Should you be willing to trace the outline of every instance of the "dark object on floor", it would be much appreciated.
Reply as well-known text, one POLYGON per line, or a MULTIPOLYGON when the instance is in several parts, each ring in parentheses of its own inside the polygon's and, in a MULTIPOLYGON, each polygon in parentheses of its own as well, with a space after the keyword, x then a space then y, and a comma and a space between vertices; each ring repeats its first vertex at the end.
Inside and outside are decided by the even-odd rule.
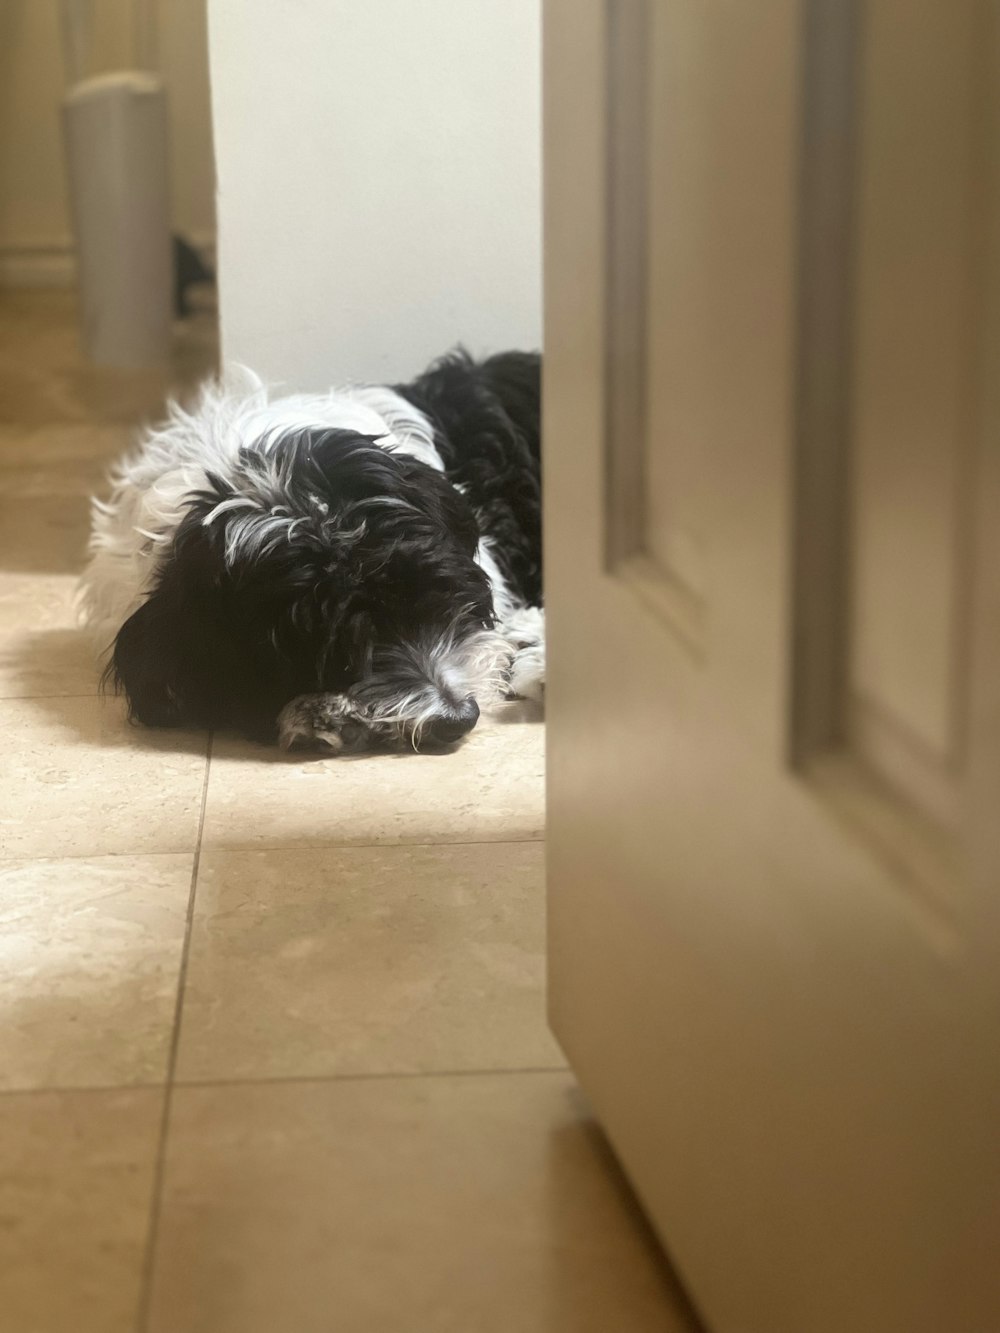
POLYGON ((173 238, 174 266, 174 313, 177 318, 185 318, 192 312, 187 292, 191 287, 205 283, 215 284, 215 274, 192 245, 176 234, 173 238))

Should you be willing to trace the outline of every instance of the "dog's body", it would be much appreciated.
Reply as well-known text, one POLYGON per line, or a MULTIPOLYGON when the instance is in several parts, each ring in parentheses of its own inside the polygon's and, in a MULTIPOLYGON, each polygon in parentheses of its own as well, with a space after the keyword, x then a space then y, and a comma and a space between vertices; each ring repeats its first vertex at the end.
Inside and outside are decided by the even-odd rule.
POLYGON ((207 388, 192 411, 176 408, 117 469, 110 503, 96 504, 90 563, 82 583, 83 611, 110 656, 108 676, 127 695, 132 717, 149 725, 230 728, 262 740, 350 751, 385 745, 450 744, 474 726, 481 707, 506 694, 541 698, 544 676, 539 438, 540 361, 536 354, 506 353, 477 364, 462 353, 447 357, 410 385, 273 398, 254 376, 207 388))

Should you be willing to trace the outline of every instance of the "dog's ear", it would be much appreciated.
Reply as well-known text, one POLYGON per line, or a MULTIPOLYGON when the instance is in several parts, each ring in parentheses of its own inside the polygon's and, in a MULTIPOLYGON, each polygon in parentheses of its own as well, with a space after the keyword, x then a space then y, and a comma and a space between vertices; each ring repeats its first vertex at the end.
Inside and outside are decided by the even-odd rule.
POLYGON ((211 726, 219 700, 214 697, 225 678, 226 662, 232 653, 209 617, 201 617, 177 595, 177 589, 167 582, 128 618, 118 633, 107 675, 117 690, 127 696, 130 717, 150 727, 211 726))
POLYGON ((149 726, 177 726, 186 720, 186 692, 182 678, 182 654, 179 640, 186 637, 184 626, 171 616, 167 599, 158 590, 128 618, 117 635, 107 674, 108 681, 128 698, 129 717, 149 726))

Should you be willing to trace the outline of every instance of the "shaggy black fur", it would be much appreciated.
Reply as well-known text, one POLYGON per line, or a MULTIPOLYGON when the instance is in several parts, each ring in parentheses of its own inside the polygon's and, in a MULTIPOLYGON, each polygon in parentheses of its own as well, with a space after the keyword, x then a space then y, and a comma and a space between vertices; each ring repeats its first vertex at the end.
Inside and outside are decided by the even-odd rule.
POLYGON ((462 351, 441 360, 412 384, 395 386, 397 391, 421 410, 435 426, 436 443, 450 481, 461 486, 478 517, 483 532, 493 541, 496 559, 516 594, 528 605, 542 606, 541 478, 540 427, 541 359, 537 353, 505 352, 478 363, 462 351))

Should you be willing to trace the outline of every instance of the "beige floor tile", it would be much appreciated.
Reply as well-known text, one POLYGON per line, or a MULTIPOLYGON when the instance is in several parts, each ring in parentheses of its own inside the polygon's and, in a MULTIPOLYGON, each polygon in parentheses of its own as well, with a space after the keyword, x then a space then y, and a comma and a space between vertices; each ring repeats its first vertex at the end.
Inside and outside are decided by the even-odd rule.
POLYGON ((63 694, 96 694, 99 672, 89 639, 79 628, 73 600, 89 534, 89 496, 103 489, 105 467, 123 448, 128 433, 121 429, 63 425, 47 430, 21 430, 0 426, 0 698, 63 694))
POLYGON ((41 460, 33 466, 0 467, 0 491, 6 500, 25 505, 33 502, 59 499, 77 502, 89 526, 91 498, 96 495, 103 496, 108 492, 107 473, 113 454, 104 459, 82 457, 71 463, 57 464, 41 460))
POLYGON ((269 852, 220 851, 202 854, 187 973, 178 1078, 197 1080, 233 1078, 560 1066, 564 1060, 546 1025, 544 995, 544 889, 542 845, 530 844, 358 848, 269 852))
POLYGON ((0 862, 0 1090, 35 1088, 119 1086, 164 1080, 172 1033, 193 857, 188 854, 0 862))
POLYGON ((78 627, 74 601, 76 580, 73 576, 32 573, 10 574, 0 569, 0 698, 57 695, 97 694, 100 670, 89 637, 78 627))
POLYGON ((0 422, 48 426, 56 422, 136 422, 161 413, 167 392, 182 393, 214 370, 218 358, 215 318, 207 308, 175 328, 171 352, 171 364, 168 370, 116 370, 99 368, 87 363, 81 349, 75 292, 67 291, 10 291, 0 292, 0 422))
POLYGON ((206 737, 129 727, 119 700, 68 698, 0 700, 0 732, 4 739, 4 759, 0 771, 0 857, 15 858, 193 851, 196 839, 206 763, 206 737))
POLYGON ((18 1333, 133 1333, 147 1236, 155 1157, 161 1112, 161 1093, 149 1089, 111 1092, 41 1093, 0 1097, 0 1328, 18 1333))
POLYGON ((330 1333, 686 1333, 691 1331, 630 1196, 562 1074, 515 1074, 444 1078, 386 1079, 179 1089, 173 1104, 150 1333, 330 1333))
POLYGON ((75 580, 71 575, 53 575, 41 573, 9 573, 0 568, 0 634, 7 634, 22 627, 31 629, 53 627, 65 628, 75 626, 74 600, 75 580))
POLYGON ((47 489, 63 493, 75 484, 74 480, 80 469, 88 467, 105 468, 129 447, 134 437, 134 428, 127 424, 90 422, 50 422, 43 425, 11 425, 0 422, 0 486, 27 485, 46 474, 44 479, 47 489))
POLYGON ((0 425, 0 583, 19 573, 37 576, 58 574, 77 578, 86 558, 86 545, 90 530, 90 502, 93 495, 107 493, 106 474, 109 466, 127 444, 128 432, 120 428, 101 428, 88 425, 55 427, 51 429, 16 429, 0 425))
POLYGON ((413 842, 511 841, 541 838, 544 827, 544 728, 536 721, 513 720, 482 723, 454 753, 381 755, 329 759, 282 755, 279 751, 233 741, 221 741, 215 747, 206 810, 205 845, 209 847, 257 846, 294 847, 413 842))
POLYGON ((77 576, 83 567, 89 528, 89 500, 86 494, 73 495, 35 496, 26 503, 23 497, 6 494, 0 485, 0 571, 7 573, 23 572, 77 576))

